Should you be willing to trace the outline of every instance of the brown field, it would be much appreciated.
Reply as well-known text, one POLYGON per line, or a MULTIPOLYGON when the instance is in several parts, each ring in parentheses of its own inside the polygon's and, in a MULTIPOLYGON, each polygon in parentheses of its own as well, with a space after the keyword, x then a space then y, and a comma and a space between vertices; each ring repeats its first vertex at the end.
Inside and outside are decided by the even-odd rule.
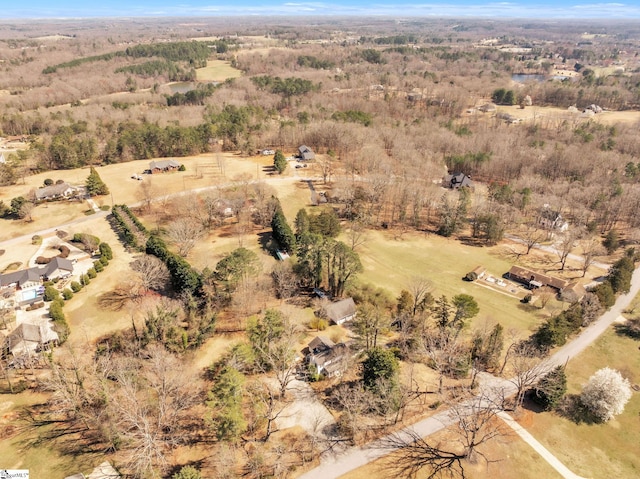
POLYGON ((230 62, 218 60, 207 61, 207 67, 196 69, 196 77, 198 81, 213 81, 222 82, 228 79, 240 77, 242 75, 241 71, 231 66, 230 62))

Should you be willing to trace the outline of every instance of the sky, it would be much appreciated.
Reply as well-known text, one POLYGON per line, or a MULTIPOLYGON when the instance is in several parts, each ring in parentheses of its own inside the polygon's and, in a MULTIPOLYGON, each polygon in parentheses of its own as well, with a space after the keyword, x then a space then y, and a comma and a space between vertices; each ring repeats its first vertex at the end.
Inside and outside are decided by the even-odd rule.
POLYGON ((100 17, 154 17, 199 16, 262 15, 381 15, 400 17, 416 16, 429 17, 456 16, 481 17, 538 18, 640 19, 640 0, 628 0, 618 3, 609 3, 592 0, 524 0, 503 2, 482 0, 402 0, 398 3, 388 0, 373 3, 369 0, 291 1, 265 0, 118 0, 28 0, 23 3, 15 0, 4 0, 7 4, 0 8, 0 20, 15 18, 77 18, 100 17))

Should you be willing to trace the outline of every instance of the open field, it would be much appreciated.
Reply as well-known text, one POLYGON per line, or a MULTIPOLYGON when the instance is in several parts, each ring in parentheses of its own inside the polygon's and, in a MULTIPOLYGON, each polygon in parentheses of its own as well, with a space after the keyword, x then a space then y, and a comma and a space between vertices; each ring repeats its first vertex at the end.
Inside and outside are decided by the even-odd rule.
MULTIPOLYGON (((432 234, 406 233, 401 240, 393 240, 391 232, 377 231, 369 231, 364 245, 358 250, 364 267, 364 273, 358 277, 360 281, 371 283, 389 290, 395 296, 408 287, 412 277, 419 276, 430 280, 434 287, 433 295, 437 297, 443 294, 450 298, 455 295, 463 293, 472 295, 479 304, 480 313, 473 321, 474 325, 481 326, 485 322, 493 323, 500 322, 506 329, 513 328, 523 331, 532 331, 541 320, 521 305, 517 299, 479 285, 461 280, 464 275, 479 265, 484 265, 493 276, 500 277, 511 268, 512 263, 499 256, 498 247, 488 248, 481 248, 464 245, 457 241, 432 234)), ((537 313, 541 310, 533 309, 537 313)))
POLYGON ((52 442, 49 438, 54 432, 63 432, 64 425, 53 424, 37 427, 21 416, 21 412, 23 408, 45 403, 47 395, 29 390, 18 394, 0 394, 0 456, 3 468, 12 469, 29 469, 31 477, 39 478, 60 479, 79 472, 88 473, 104 459, 102 452, 86 450, 81 454, 74 454, 64 450, 65 445, 71 445, 68 441, 74 441, 71 437, 58 443, 52 442))
MULTIPOLYGON (((594 479, 638 477, 640 468, 640 393, 635 392, 622 414, 606 424, 577 424, 557 414, 548 412, 538 413, 527 412, 524 417, 524 425, 530 433, 576 474, 594 479)), ((606 366, 617 369, 634 384, 640 383, 640 357, 638 353, 639 341, 619 335, 611 328, 583 353, 567 365, 568 394, 579 394, 582 386, 595 371, 606 366)))
POLYGON ((196 69, 196 79, 199 81, 213 81, 222 82, 228 79, 240 77, 243 73, 241 71, 231 66, 230 62, 219 60, 212 60, 207 62, 207 67, 196 69))

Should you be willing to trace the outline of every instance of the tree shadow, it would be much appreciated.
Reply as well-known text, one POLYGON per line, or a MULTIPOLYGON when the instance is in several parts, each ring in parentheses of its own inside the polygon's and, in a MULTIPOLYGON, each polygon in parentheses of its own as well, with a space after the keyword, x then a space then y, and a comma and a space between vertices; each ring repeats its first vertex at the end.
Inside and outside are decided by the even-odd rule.
POLYGON ((628 337, 636 340, 640 340, 640 319, 627 320, 627 321, 623 323, 616 323, 614 326, 615 331, 618 335, 628 337))
POLYGON ((580 400, 579 395, 573 394, 565 396, 565 397, 556 409, 556 412, 561 416, 577 424, 583 424, 592 425, 602 423, 596 417, 587 410, 580 400))
POLYGON ((276 259, 278 259, 276 253, 277 248, 275 243, 273 239, 272 232, 270 231, 265 231, 257 234, 259 243, 262 249, 276 259))

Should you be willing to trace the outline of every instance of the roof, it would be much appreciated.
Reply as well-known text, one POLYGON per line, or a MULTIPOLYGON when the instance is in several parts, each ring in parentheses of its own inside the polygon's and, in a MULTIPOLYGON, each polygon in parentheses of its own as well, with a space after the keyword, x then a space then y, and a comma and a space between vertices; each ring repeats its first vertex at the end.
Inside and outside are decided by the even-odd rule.
POLYGON ((35 192, 36 199, 42 199, 54 197, 59 196, 63 196, 67 190, 71 189, 75 191, 75 188, 69 184, 65 182, 61 183, 52 185, 37 189, 35 192))
POLYGON ((486 272, 486 268, 483 266, 479 265, 470 272, 472 272, 477 274, 478 275, 482 274, 482 273, 486 272))
POLYGON ((568 301, 579 301, 585 296, 587 292, 585 288, 582 284, 577 281, 573 281, 566 286, 563 290, 562 295, 563 298, 568 301))
POLYGON ((19 285, 23 285, 28 282, 39 282, 41 278, 42 272, 41 268, 36 267, 27 269, 0 275, 0 287, 8 286, 15 283, 19 285))
POLYGON ((305 145, 301 145, 298 149, 301 156, 304 160, 312 160, 315 158, 315 154, 309 147, 305 145))
POLYGON ((451 188, 459 188, 465 186, 471 186, 472 182, 471 177, 463 173, 458 172, 458 173, 449 174, 445 176, 443 181, 445 185, 451 188))
POLYGON ((559 290, 563 290, 567 285, 568 281, 541 273, 525 268, 518 266, 513 266, 509 271, 509 275, 522 279, 528 282, 535 281, 547 286, 553 287, 559 290))
POLYGON ((178 168, 182 165, 180 163, 172 159, 166 159, 168 160, 164 160, 154 161, 150 162, 149 167, 151 170, 158 169, 162 170, 172 168, 178 168))
POLYGON ((321 336, 316 336, 308 345, 309 351, 313 353, 315 351, 321 349, 330 349, 334 347, 335 343, 328 338, 321 336))
POLYGON ((73 263, 71 260, 57 256, 52 258, 50 262, 42 268, 42 276, 48 276, 52 273, 58 269, 65 270, 73 273, 73 263))
POLYGON ((10 351, 12 351, 23 342, 42 344, 58 340, 59 338, 57 333, 47 326, 22 323, 10 334, 6 338, 10 351))
POLYGON ((346 298, 346 299, 328 304, 324 309, 326 314, 328 318, 335 322, 339 322, 339 321, 356 313, 356 306, 354 300, 351 298, 346 298))

